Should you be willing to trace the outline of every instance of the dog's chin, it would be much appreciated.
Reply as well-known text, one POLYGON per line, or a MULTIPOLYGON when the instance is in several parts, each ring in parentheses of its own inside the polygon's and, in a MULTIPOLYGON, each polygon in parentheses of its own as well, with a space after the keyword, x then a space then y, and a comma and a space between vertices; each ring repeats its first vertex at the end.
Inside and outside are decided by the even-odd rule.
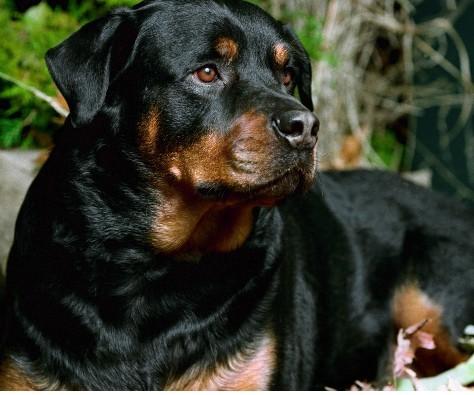
POLYGON ((294 169, 278 177, 271 181, 262 185, 256 185, 249 194, 249 199, 255 202, 257 206, 272 206, 292 195, 306 191, 312 183, 312 179, 304 172, 297 169, 294 169))
POLYGON ((314 172, 310 170, 305 170, 298 168, 294 168, 273 177, 262 177, 260 178, 268 181, 252 183, 239 184, 235 184, 231 186, 219 183, 205 183, 198 186, 197 191, 203 198, 238 204, 248 204, 258 206, 272 206, 276 205, 287 197, 307 191, 313 183, 314 179, 314 172))

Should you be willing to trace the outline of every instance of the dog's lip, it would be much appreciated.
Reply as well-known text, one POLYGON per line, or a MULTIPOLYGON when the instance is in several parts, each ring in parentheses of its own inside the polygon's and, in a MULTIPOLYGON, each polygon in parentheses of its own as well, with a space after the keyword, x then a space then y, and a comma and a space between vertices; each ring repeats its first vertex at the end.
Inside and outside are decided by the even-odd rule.
POLYGON ((261 184, 258 184, 249 190, 250 193, 257 193, 270 189, 286 179, 289 176, 296 172, 298 168, 294 167, 287 170, 280 175, 275 177, 269 181, 261 184))
POLYGON ((218 184, 213 185, 212 183, 207 185, 198 187, 198 193, 204 198, 213 200, 216 199, 226 203, 231 203, 258 202, 258 205, 270 205, 274 202, 280 200, 291 192, 290 189, 294 189, 291 184, 294 184, 287 178, 292 177, 301 179, 301 175, 296 166, 284 171, 270 180, 263 183, 255 184, 236 185, 230 186, 221 185, 220 188, 218 184), (209 185, 214 186, 209 189, 209 185), (287 185, 283 184, 288 181, 287 185))
POLYGON ((296 166, 287 170, 278 176, 269 181, 259 185, 254 186, 253 188, 249 188, 245 193, 247 200, 254 202, 257 206, 273 206, 293 192, 298 188, 301 182, 302 176, 300 169, 296 166))
POLYGON ((234 174, 236 182, 241 176, 243 183, 235 182, 231 183, 215 181, 198 183, 195 186, 196 191, 203 199, 226 205, 241 204, 248 204, 260 206, 273 206, 293 193, 306 190, 309 184, 309 178, 312 173, 308 167, 307 160, 302 160, 298 158, 291 163, 287 165, 278 172, 271 178, 262 176, 258 177, 256 173, 248 179, 240 174, 234 174), (259 179, 263 179, 263 182, 258 182, 259 179))

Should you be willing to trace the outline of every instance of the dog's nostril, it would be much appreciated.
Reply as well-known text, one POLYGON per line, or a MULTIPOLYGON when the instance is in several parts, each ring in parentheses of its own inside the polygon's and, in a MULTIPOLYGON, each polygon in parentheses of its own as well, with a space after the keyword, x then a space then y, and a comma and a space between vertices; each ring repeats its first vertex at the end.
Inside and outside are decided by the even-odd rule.
POLYGON ((283 132, 289 135, 295 135, 295 136, 303 134, 304 130, 304 123, 300 120, 293 120, 289 125, 288 130, 284 131, 283 132))
POLYGON ((318 133, 320 128, 320 122, 318 118, 316 116, 315 119, 314 124, 311 130, 311 135, 313 136, 317 136, 318 133))
POLYGON ((280 133, 285 136, 298 136, 303 134, 306 126, 304 116, 302 112, 298 111, 290 111, 282 114, 276 119, 276 124, 280 133))

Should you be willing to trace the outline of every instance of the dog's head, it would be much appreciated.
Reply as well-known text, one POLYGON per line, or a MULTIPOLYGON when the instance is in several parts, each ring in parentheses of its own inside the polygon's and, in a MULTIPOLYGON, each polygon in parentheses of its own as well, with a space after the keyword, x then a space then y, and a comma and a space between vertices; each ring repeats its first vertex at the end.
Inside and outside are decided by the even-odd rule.
POLYGON ((88 24, 47 54, 47 63, 55 81, 70 106, 72 125, 79 128, 89 124, 100 115, 113 114, 112 126, 126 139, 132 139, 144 161, 167 184, 207 201, 242 203, 253 205, 272 205, 297 190, 305 190, 313 181, 316 165, 315 151, 319 122, 312 112, 310 59, 292 31, 254 5, 236 0, 157 0, 144 2, 131 9, 120 9, 105 17, 88 24))

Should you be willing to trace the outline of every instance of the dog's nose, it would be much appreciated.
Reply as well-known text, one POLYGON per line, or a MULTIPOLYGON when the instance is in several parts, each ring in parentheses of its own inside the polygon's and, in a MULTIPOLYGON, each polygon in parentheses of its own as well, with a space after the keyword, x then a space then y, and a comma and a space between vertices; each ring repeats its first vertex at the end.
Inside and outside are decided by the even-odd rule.
POLYGON ((308 111, 288 111, 273 117, 273 127, 279 135, 285 138, 289 142, 292 147, 299 149, 312 149, 316 144, 320 123, 317 117, 312 113, 308 111))

